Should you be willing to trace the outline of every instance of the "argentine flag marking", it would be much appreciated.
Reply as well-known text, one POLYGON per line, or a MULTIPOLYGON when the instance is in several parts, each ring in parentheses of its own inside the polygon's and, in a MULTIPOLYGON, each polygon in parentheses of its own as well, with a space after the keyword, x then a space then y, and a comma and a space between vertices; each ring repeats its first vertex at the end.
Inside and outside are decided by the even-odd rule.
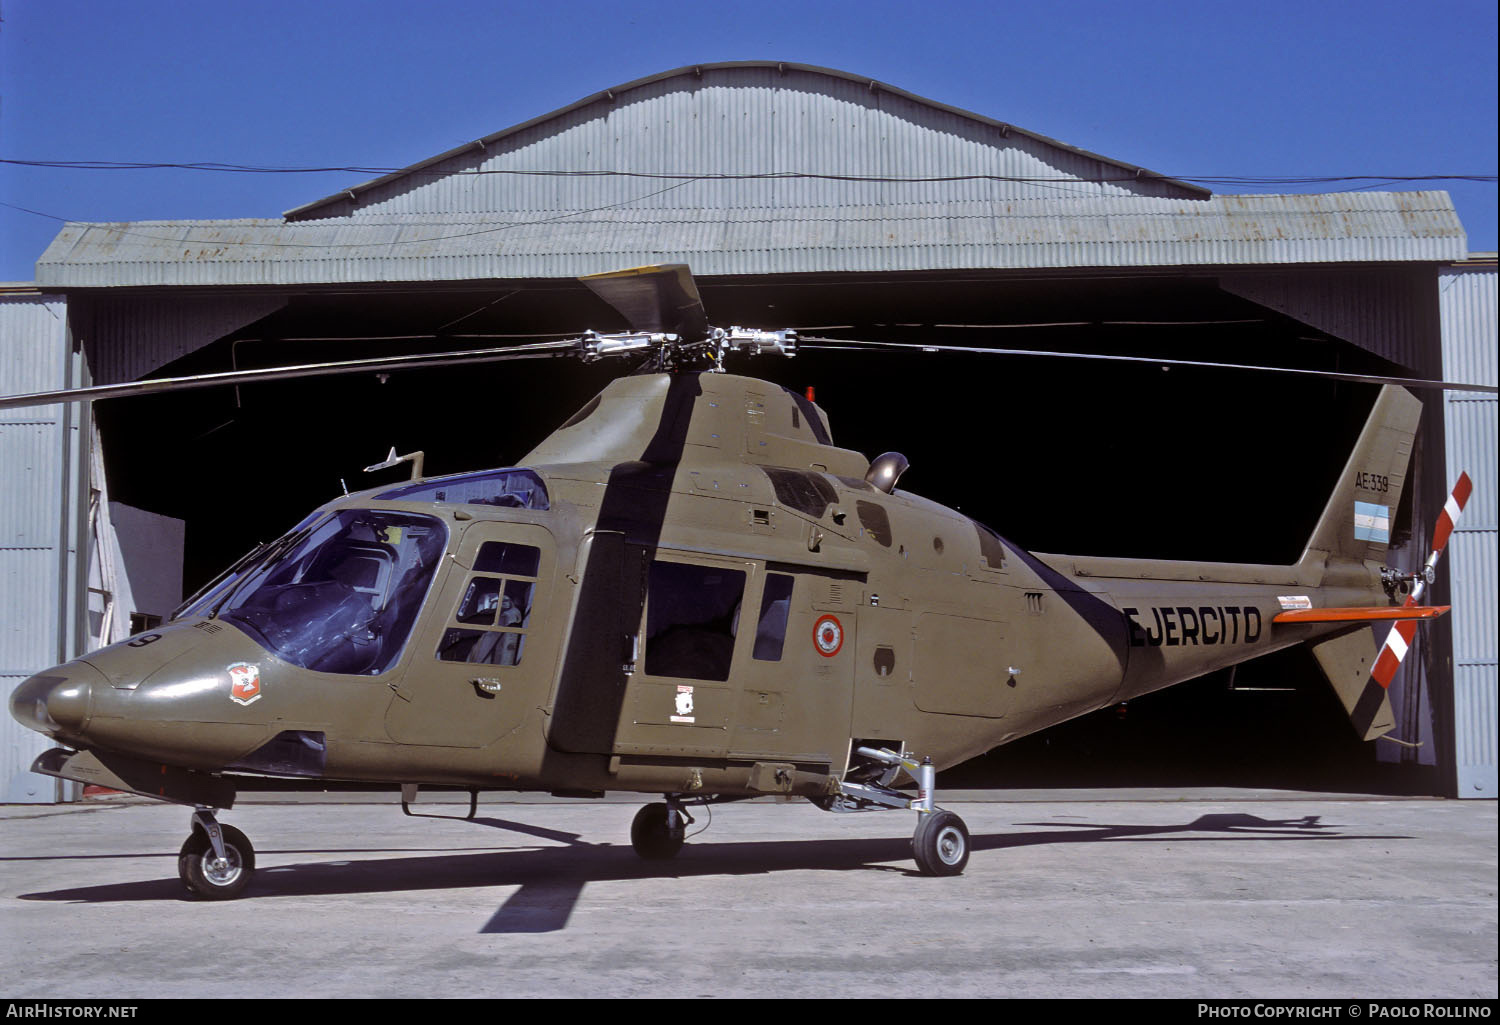
POLYGON ((1356 539, 1385 543, 1389 542, 1389 525, 1390 507, 1356 501, 1354 505, 1354 535, 1356 539))

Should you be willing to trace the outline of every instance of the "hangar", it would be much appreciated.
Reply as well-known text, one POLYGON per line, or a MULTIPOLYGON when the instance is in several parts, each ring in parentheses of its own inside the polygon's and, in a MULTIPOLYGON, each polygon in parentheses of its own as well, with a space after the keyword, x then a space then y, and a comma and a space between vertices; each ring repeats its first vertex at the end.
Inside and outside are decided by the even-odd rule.
MULTIPOLYGON (((689 263, 714 322, 935 345, 1112 354, 1495 382, 1495 259, 1472 257, 1446 192, 1224 195, 843 71, 787 63, 741 62, 684 67, 626 84, 268 219, 67 224, 37 262, 36 281, 0 293, 0 393, 363 356, 464 349, 624 326, 576 277, 640 264, 689 263)), ((0 413, 4 474, 0 675, 8 690, 32 672, 147 625, 254 543, 274 537, 326 499, 403 474, 364 475, 390 448, 425 451, 430 474, 509 464, 587 400, 619 368, 541 361, 294 381, 0 413)), ((1373 397, 1373 386, 1234 371, 974 355, 810 354, 746 369, 797 388, 813 386, 841 444, 870 454, 897 448, 914 463, 902 486, 967 512, 1032 551, 1289 563, 1297 557, 1373 397)), ((1455 614, 1425 631, 1392 696, 1408 746, 1355 744, 1311 659, 1272 656, 1228 679, 1205 680, 1001 751, 963 771, 985 783, 1158 780, 1380 787, 1495 796, 1495 498, 1481 478, 1496 463, 1493 395, 1428 392, 1409 498, 1396 515, 1392 550, 1403 569, 1419 567, 1450 480, 1467 467, 1480 483, 1433 599, 1456 602, 1455 614)), ((10 799, 54 800, 53 781, 24 772, 41 740, 6 722, 10 799)))

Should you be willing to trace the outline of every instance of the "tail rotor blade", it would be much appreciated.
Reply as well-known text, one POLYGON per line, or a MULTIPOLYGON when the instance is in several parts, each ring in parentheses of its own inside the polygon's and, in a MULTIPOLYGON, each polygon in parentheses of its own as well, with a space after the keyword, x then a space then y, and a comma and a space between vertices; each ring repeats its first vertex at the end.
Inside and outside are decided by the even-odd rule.
POLYGON ((1385 644, 1376 660, 1371 672, 1372 679, 1382 687, 1388 689, 1415 635, 1417 624, 1416 620, 1403 620, 1397 622, 1388 634, 1385 644))
POLYGON ((1434 531, 1433 544, 1433 554, 1430 558, 1435 561, 1445 547, 1453 530, 1454 530, 1472 491, 1472 482, 1465 471, 1460 476, 1445 504, 1434 531))
MULTIPOLYGON (((1405 606, 1414 606, 1418 603, 1453 532, 1472 491, 1472 482, 1466 472, 1461 474, 1446 502, 1435 526, 1431 552, 1427 560, 1423 573, 1405 602, 1405 606)), ((1415 636, 1418 622, 1414 620, 1402 620, 1394 624, 1371 671, 1371 678, 1383 688, 1389 687, 1415 636)))
POLYGON ((1407 601, 1408 605, 1414 604, 1419 600, 1426 585, 1432 578, 1436 567, 1467 502, 1472 492, 1472 483, 1467 473, 1463 471, 1448 497, 1435 525, 1431 551, 1426 562, 1422 576, 1415 586, 1407 601))

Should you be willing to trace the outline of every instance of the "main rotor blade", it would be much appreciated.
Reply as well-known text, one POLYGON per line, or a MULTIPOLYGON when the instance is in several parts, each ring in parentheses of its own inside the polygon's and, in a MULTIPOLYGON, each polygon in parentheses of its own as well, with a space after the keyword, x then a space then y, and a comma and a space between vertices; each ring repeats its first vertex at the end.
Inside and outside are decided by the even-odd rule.
POLYGON ((586 276, 579 279, 602 299, 622 314, 633 331, 674 333, 690 344, 707 337, 710 329, 704 308, 688 264, 656 265, 586 276))
POLYGON ((1178 366, 1288 374, 1379 384, 1394 384, 1410 388, 1498 393, 1500 387, 1459 382, 1305 369, 1133 356, 1053 351, 869 341, 801 336, 798 344, 801 350, 850 351, 902 350, 936 353, 945 352, 1143 363, 1164 366, 1178 366))
POLYGON ((515 346, 424 354, 415 356, 397 356, 213 373, 8 396, 0 396, 0 410, 21 407, 145 395, 207 387, 362 372, 378 372, 525 359, 580 355, 582 338, 515 346))

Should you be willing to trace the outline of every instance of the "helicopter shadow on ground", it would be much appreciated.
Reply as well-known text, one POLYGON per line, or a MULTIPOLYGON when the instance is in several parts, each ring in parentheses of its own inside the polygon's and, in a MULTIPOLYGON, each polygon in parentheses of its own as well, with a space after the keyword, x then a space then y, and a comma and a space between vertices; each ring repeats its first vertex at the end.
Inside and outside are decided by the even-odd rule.
MULTIPOLYGON (((649 862, 639 859, 627 844, 591 844, 575 835, 495 818, 467 820, 477 825, 535 836, 564 846, 494 849, 472 853, 296 863, 260 869, 245 899, 518 886, 479 931, 483 933, 543 933, 564 930, 586 884, 614 881, 753 875, 792 871, 882 871, 914 876, 909 838, 815 839, 688 844, 672 862, 649 862)), ((1240 813, 1202 815, 1187 823, 1148 825, 1069 822, 1017 823, 1040 828, 1034 831, 978 834, 970 838, 974 853, 1047 844, 1134 841, 1192 841, 1235 842, 1409 839, 1403 836, 1344 833, 1315 815, 1276 820, 1240 813)), ((167 878, 20 894, 22 900, 88 903, 188 900, 178 879, 167 878)), ((328 851, 282 850, 262 854, 316 854, 328 851)))

